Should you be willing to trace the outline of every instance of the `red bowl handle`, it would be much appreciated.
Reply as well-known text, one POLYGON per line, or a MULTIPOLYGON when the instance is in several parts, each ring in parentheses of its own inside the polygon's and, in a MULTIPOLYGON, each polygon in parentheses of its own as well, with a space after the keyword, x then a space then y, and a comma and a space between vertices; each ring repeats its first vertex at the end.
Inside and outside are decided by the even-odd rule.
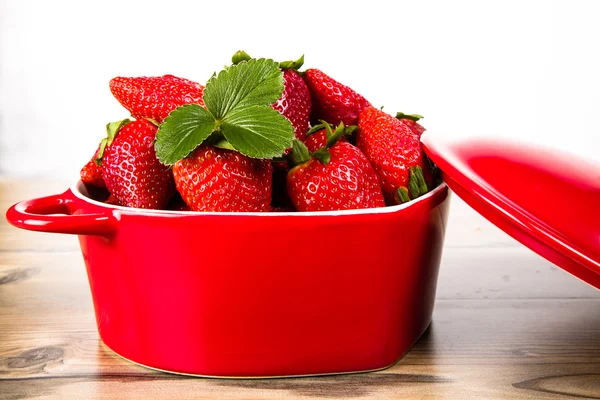
POLYGON ((14 205, 6 212, 7 221, 16 227, 28 230, 45 232, 84 235, 99 235, 108 236, 116 231, 117 221, 111 212, 86 214, 73 214, 70 206, 73 202, 72 193, 68 191, 62 194, 23 201, 14 205))

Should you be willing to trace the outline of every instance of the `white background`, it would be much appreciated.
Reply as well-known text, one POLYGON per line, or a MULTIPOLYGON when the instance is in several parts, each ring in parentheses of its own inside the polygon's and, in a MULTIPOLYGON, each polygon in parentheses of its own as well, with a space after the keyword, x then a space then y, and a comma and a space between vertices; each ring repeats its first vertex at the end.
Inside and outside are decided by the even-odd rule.
POLYGON ((233 51, 244 49, 254 56, 284 60, 306 55, 306 67, 316 67, 363 94, 376 106, 384 105, 389 112, 401 111, 425 115, 423 124, 431 131, 451 136, 484 135, 512 136, 547 144, 597 160, 600 141, 600 2, 564 1, 345 1, 341 2, 311 1, 277 2, 255 1, 199 1, 89 2, 0 0, 0 174, 33 177, 75 178, 102 138, 106 122, 124 118, 128 114, 111 96, 107 82, 114 76, 160 75, 169 73, 202 82, 228 62, 233 51))

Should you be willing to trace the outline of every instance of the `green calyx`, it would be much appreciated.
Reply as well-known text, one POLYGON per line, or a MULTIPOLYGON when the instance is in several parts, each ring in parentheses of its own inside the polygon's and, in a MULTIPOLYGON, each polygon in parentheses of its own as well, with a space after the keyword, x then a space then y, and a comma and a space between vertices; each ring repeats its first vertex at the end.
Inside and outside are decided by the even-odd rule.
POLYGON ((231 60, 233 65, 236 65, 243 61, 248 61, 252 58, 246 52, 242 50, 239 50, 233 55, 231 60))
MULTIPOLYGON (((282 70, 293 70, 297 71, 303 66, 304 62, 304 54, 299 59, 295 60, 291 60, 279 62, 279 68, 282 70)), ((234 66, 244 61, 249 61, 251 58, 249 54, 242 50, 238 50, 232 57, 231 61, 234 66)))
POLYGON ((104 152, 107 147, 111 145, 116 136, 120 129, 132 121, 127 118, 122 120, 114 122, 111 122, 106 125, 106 137, 101 140, 99 147, 94 157, 94 161, 97 165, 101 165, 104 152))
POLYGON ((327 148, 322 148, 312 153, 312 157, 316 158, 316 159, 324 165, 326 165, 330 162, 331 158, 331 155, 327 148))
POLYGON ((413 166, 409 168, 409 179, 408 188, 412 199, 416 199, 418 197, 427 193, 428 189, 427 184, 424 178, 422 168, 419 166, 413 166))
POLYGON ((408 119, 416 122, 423 118, 425 118, 424 117, 418 114, 405 114, 401 112, 399 112, 396 114, 396 118, 400 120, 404 119, 408 119))
POLYGON ((293 142, 291 155, 294 165, 302 164, 310 160, 311 156, 309 151, 305 144, 301 141, 295 138, 293 142))
POLYGON ((335 131, 332 131, 331 125, 326 122, 322 121, 325 125, 326 135, 327 140, 326 143, 326 148, 328 149, 335 145, 338 141, 345 133, 345 127, 342 121, 336 128, 335 131))
POLYGON ((312 153, 311 154, 305 144, 301 141, 295 138, 293 141, 291 156, 291 159, 293 166, 303 164, 314 158, 326 166, 330 162, 331 156, 327 148, 324 147, 312 153))
POLYGON ((402 204, 411 200, 411 199, 415 199, 427 193, 428 189, 427 184, 424 178, 422 168, 419 166, 410 166, 409 169, 409 179, 407 187, 399 187, 394 194, 395 200, 397 204, 402 204))
POLYGON ((217 140, 213 145, 214 147, 227 150, 231 150, 235 151, 236 150, 227 140, 223 139, 219 140, 217 140))
POLYGON ((410 201, 408 190, 406 187, 398 187, 395 193, 395 199, 397 204, 402 204, 406 202, 410 201))
POLYGON ((321 130, 325 128, 325 124, 323 122, 312 127, 307 131, 306 136, 307 137, 308 137, 321 130))
POLYGON ((314 126, 308 131, 307 130, 306 136, 308 137, 319 131, 326 129, 327 146, 328 148, 332 146, 343 136, 349 137, 355 134, 358 128, 356 125, 346 126, 342 123, 333 131, 331 125, 327 122, 323 120, 320 120, 321 123, 314 126))
POLYGON ((325 129, 326 143, 323 147, 310 154, 304 143, 296 139, 294 141, 294 146, 292 152, 292 160, 295 165, 306 162, 311 158, 315 158, 324 165, 326 165, 331 161, 331 156, 329 149, 337 143, 342 136, 353 134, 356 129, 356 126, 345 127, 343 123, 340 123, 333 131, 330 124, 325 121, 321 120, 321 123, 312 127, 307 133, 307 137, 321 130, 325 129))
POLYGON ((239 63, 227 68, 210 78, 206 84, 203 96, 205 107, 195 104, 190 104, 179 107, 170 113, 160 126, 156 136, 155 147, 157 157, 164 165, 171 165, 186 157, 199 145, 209 139, 213 143, 219 143, 225 148, 232 149, 253 158, 268 159, 281 156, 285 150, 291 146, 294 135, 293 127, 289 121, 271 106, 282 94, 284 88, 283 75, 277 63, 269 59, 247 59, 241 54, 239 63), (221 143, 222 138, 229 144, 221 143))
POLYGON ((297 71, 303 66, 304 62, 304 56, 303 54, 300 58, 294 61, 291 60, 289 61, 280 62, 279 65, 282 70, 293 70, 297 71))

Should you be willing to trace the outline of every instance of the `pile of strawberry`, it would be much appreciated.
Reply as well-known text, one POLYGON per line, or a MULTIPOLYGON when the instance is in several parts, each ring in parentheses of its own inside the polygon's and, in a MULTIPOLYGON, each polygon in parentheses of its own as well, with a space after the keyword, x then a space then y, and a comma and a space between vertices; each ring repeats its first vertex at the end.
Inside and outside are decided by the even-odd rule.
POLYGON ((400 114, 393 116, 375 107, 361 95, 315 68, 299 72, 304 60, 277 63, 269 59, 253 59, 241 51, 234 55, 231 65, 208 80, 206 86, 170 75, 159 77, 115 78, 110 81, 110 89, 115 98, 127 109, 133 118, 107 124, 107 133, 93 157, 80 172, 84 184, 107 189, 110 195, 106 203, 136 208, 205 211, 320 211, 379 207, 404 203, 427 193, 434 184, 429 161, 422 151, 419 138, 425 129, 417 122, 421 116, 400 114))

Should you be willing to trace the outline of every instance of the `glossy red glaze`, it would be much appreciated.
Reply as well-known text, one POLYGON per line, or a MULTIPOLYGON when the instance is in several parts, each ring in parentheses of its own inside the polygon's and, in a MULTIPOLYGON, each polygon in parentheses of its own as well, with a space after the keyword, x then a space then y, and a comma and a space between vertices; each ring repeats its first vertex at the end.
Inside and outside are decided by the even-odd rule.
POLYGON ((84 185, 80 184, 61 195, 19 203, 8 210, 7 219, 16 227, 42 231, 78 234, 93 296, 99 333, 106 345, 122 356, 143 365, 173 372, 211 376, 244 377, 284 376, 351 372, 378 369, 391 365, 412 346, 429 324, 432 313, 449 203, 448 190, 444 184, 416 201, 399 206, 367 210, 318 213, 210 213, 147 211, 107 205, 85 197, 84 185), (315 255, 319 242, 322 251, 315 255))
POLYGON ((577 277, 596 287, 600 288, 600 197, 600 167, 570 154, 521 142, 485 138, 465 139, 458 141, 445 141, 426 132, 421 138, 427 153, 443 172, 444 180, 448 186, 483 216, 528 247, 577 277))

